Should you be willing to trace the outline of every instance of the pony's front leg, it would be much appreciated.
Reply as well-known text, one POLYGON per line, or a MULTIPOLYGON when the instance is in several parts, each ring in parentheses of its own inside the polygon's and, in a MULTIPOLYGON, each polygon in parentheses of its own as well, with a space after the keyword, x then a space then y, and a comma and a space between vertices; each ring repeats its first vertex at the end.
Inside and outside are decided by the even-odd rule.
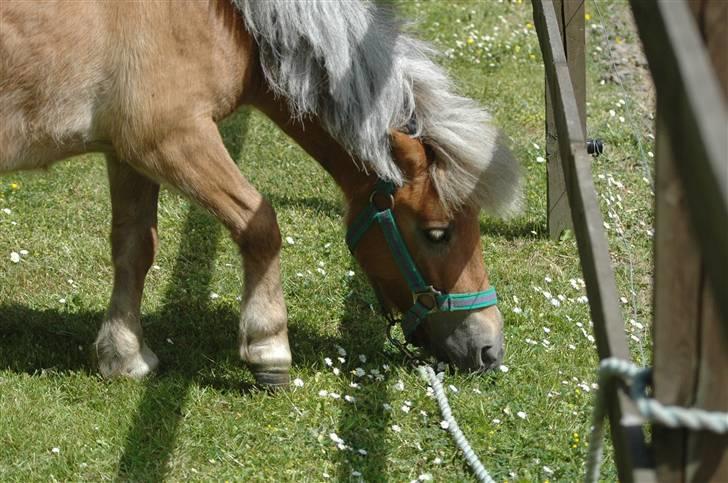
POLYGON ((157 247, 157 206, 159 185, 138 173, 127 164, 116 159, 112 156, 107 156, 107 165, 112 205, 112 220, 111 239, 114 276, 112 295, 108 312, 97 337, 95 344, 100 373, 105 377, 122 376, 141 378, 157 367, 158 359, 144 342, 139 317, 145 277, 153 262, 157 247))
POLYGON ((137 160, 140 170, 173 185, 210 211, 227 227, 243 258, 244 286, 239 333, 239 351, 243 360, 247 362, 258 382, 267 385, 283 385, 288 383, 291 360, 287 328, 287 315, 280 278, 280 264, 281 236, 273 208, 243 176, 225 149, 216 126, 211 119, 172 130, 141 158, 137 160))

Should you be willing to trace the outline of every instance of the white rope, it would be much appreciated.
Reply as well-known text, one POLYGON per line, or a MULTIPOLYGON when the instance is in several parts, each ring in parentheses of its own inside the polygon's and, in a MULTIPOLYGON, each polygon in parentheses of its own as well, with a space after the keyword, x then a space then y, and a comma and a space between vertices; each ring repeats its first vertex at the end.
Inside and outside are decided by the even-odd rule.
POLYGON ((684 427, 693 430, 706 430, 721 434, 728 433, 728 413, 722 412, 712 412, 694 408, 684 408, 676 406, 667 406, 645 395, 645 390, 651 374, 651 370, 638 367, 626 360, 614 358, 608 358, 601 361, 599 371, 599 389, 596 395, 596 401, 593 414, 593 428, 590 436, 589 449, 585 479, 587 483, 598 481, 602 458, 603 428, 607 405, 606 388, 611 379, 617 377, 627 383, 631 384, 630 394, 642 416, 648 421, 672 428, 684 427))
POLYGON ((444 420, 447 424, 447 428, 459 449, 460 449, 478 481, 486 483, 495 483, 477 456, 472 449, 469 443, 460 429, 453 415, 441 383, 433 370, 430 366, 420 365, 417 369, 420 374, 429 384, 432 388, 439 407, 444 420))

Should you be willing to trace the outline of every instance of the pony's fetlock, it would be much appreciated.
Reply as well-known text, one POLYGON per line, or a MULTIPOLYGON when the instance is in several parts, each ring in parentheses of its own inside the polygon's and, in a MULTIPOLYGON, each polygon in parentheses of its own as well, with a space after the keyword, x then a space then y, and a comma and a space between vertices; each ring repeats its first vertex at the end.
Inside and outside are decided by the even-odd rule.
POLYGON ((100 373, 107 378, 123 376, 135 379, 141 379, 157 368, 159 361, 157 357, 140 337, 126 327, 106 323, 101 329, 95 343, 95 351, 100 373))

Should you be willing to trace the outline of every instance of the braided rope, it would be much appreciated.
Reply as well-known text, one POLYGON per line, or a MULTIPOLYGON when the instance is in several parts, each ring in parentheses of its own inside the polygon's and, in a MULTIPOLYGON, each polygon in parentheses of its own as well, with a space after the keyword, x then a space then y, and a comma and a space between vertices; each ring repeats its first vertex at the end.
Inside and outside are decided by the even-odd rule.
POLYGON ((630 383, 630 394, 642 416, 648 421, 672 428, 684 427, 693 430, 708 430, 719 434, 728 433, 728 413, 706 411, 701 409, 662 405, 659 401, 646 396, 645 391, 651 379, 651 369, 640 368, 625 360, 614 358, 608 358, 601 361, 599 371, 599 389, 596 395, 596 401, 593 413, 593 428, 590 437, 585 482, 590 483, 598 481, 601 465, 603 449, 603 428, 607 405, 605 388, 610 380, 617 377, 626 383, 630 383))
POLYGON ((469 443, 460 429, 453 415, 441 383, 437 377, 433 369, 429 366, 421 365, 417 369, 420 374, 429 384, 432 388, 436 399, 444 420, 447 424, 447 428, 457 446, 462 452, 466 460, 478 481, 485 483, 494 483, 494 481, 472 449, 469 443))

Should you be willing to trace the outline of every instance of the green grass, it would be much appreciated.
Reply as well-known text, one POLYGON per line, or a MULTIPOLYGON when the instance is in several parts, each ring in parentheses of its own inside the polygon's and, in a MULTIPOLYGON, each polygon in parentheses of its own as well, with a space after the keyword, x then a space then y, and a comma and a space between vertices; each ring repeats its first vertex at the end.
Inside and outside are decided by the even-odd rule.
MULTIPOLYGON (((435 401, 427 394, 425 385, 384 338, 384 322, 375 312, 375 299, 344 245, 339 193, 321 168, 259 114, 243 111, 220 126, 231 154, 245 175, 276 205, 282 233, 296 241, 282 250, 282 265, 294 362, 292 375, 305 385, 272 395, 254 390, 252 376, 237 359, 236 332, 241 276, 236 248, 212 217, 166 190, 160 201, 160 253, 148 277, 143 308, 145 335, 162 362, 159 374, 142 382, 99 379, 88 355, 112 287, 108 236, 110 213, 104 163, 95 155, 56 165, 46 174, 13 174, 0 177, 0 210, 0 480, 281 480, 408 481, 428 472, 438 481, 468 480, 472 477, 442 428, 435 401), (383 380, 353 375, 356 367, 380 370, 383 380), (29 250, 18 264, 10 262, 10 251, 29 250), (339 450, 330 433, 334 433, 354 450, 339 450), (337 345, 347 350, 345 364, 338 361, 337 345), (339 394, 341 399, 319 396, 320 390, 339 394), (325 364, 330 357, 340 376, 325 364)), ((597 359, 590 335, 588 306, 575 300, 585 292, 570 281, 582 276, 573 236, 555 244, 547 238, 543 152, 543 68, 528 2, 445 3, 433 1, 403 4, 404 12, 421 20, 416 30, 448 54, 443 61, 463 91, 489 107, 498 123, 510 136, 527 178, 528 207, 522 216, 506 223, 482 216, 484 257, 507 319, 505 371, 479 377, 451 374, 445 378, 454 412, 476 451, 498 481, 578 480, 583 473, 597 359), (555 307, 542 291, 565 298, 555 307)), ((644 69, 630 66, 631 55, 638 51, 625 4, 601 2, 588 24, 588 134, 605 139, 607 152, 592 164, 605 218, 626 319, 645 325, 627 324, 637 362, 649 363, 652 197, 642 163, 649 160, 652 103, 644 69), (612 59, 619 63, 626 91, 610 80, 612 59)), ((610 481, 617 476, 609 450, 603 476, 610 481)))

